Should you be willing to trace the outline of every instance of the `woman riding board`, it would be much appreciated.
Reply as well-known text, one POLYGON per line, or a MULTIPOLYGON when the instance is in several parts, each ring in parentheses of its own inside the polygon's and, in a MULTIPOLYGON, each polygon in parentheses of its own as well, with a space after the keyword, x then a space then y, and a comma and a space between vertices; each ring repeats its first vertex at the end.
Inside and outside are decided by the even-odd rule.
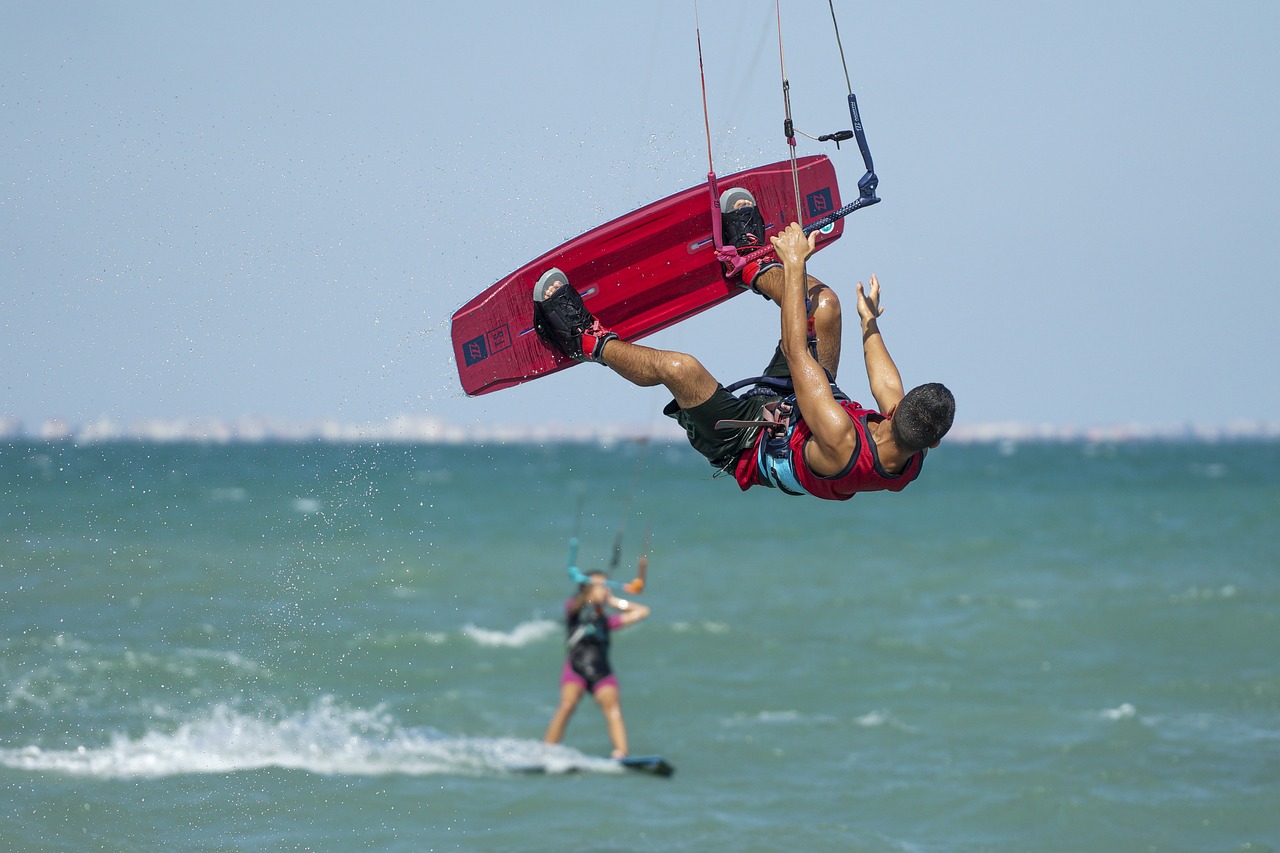
MULTIPOLYGON (((560 701, 543 739, 547 743, 560 743, 566 727, 584 693, 590 692, 602 710, 613 746, 612 758, 625 758, 628 752, 626 733, 620 703, 618 681, 610 666, 608 651, 611 632, 637 623, 648 617, 651 611, 646 605, 618 598, 612 593, 605 572, 595 571, 589 574, 586 582, 579 584, 578 592, 565 602, 568 654, 562 671, 560 701)), ((648 558, 641 556, 640 564, 642 573, 648 558)))

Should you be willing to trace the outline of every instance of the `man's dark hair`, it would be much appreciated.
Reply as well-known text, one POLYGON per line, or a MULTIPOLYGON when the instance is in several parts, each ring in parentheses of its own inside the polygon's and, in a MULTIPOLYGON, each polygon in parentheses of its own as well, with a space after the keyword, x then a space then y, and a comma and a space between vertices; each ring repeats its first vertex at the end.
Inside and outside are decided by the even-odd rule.
POLYGON ((952 393, 941 383, 929 383, 917 387, 908 392, 898 404, 891 420, 892 436, 900 448, 910 454, 935 445, 951 428, 954 416, 955 402, 952 393))

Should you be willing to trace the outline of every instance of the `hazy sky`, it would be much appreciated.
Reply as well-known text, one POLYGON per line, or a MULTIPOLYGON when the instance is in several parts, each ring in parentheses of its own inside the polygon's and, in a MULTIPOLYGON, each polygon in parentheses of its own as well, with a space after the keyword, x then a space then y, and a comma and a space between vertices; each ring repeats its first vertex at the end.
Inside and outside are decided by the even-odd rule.
MULTIPOLYGON (((705 179, 707 168, 692 2, 592 3, 87 2, 6 4, 0 46, 0 409, 33 427, 43 419, 264 416, 374 422, 402 413, 429 413, 463 424, 652 422, 665 398, 590 364, 479 399, 462 395, 451 359, 449 315, 469 298, 541 252, 610 218, 705 179)), ((881 181, 882 204, 851 216, 843 238, 811 264, 853 306, 853 283, 875 271, 884 285, 882 331, 908 385, 943 380, 958 395, 958 423, 1157 424, 1280 421, 1279 363, 1280 99, 1280 5, 1268 2, 844 2, 836 4, 847 59, 881 181)), ((702 0, 700 8, 716 172, 723 174, 787 157, 773 3, 702 0)), ((844 80, 826 3, 786 0, 782 27, 797 127, 814 135, 848 126, 844 80)), ((648 340, 696 354, 726 382, 759 371, 777 338, 777 311, 745 296, 648 340)), ((829 153, 850 198, 863 169, 854 146, 838 151, 803 141, 799 153, 829 153)), ((869 398, 856 345, 848 347, 840 384, 856 398, 869 398)))

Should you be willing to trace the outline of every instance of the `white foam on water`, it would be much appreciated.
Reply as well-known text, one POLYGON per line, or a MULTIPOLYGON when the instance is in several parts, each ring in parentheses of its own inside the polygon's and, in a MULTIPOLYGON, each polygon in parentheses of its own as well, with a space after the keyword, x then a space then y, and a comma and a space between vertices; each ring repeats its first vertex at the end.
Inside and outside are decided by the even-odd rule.
POLYGON ((751 713, 741 712, 721 721, 724 726, 747 726, 759 724, 770 725, 786 725, 817 726, 833 725, 839 722, 838 718, 825 714, 810 714, 792 709, 783 709, 779 710, 762 710, 751 713))
POLYGON ((245 714, 223 704, 168 731, 150 731, 134 739, 118 733, 105 745, 52 750, 33 745, 0 750, 0 767, 94 778, 158 778, 189 774, 218 774, 272 767, 301 770, 323 775, 371 776, 389 774, 422 775, 481 775, 533 769, 548 773, 581 771, 620 772, 619 765, 606 759, 590 757, 569 748, 526 739, 483 737, 452 737, 428 728, 401 727, 381 706, 370 710, 344 707, 325 697, 304 711, 283 716, 245 714))
POLYGON ((463 626, 462 634, 480 645, 490 647, 523 647, 544 640, 548 637, 558 634, 562 629, 561 624, 550 620, 535 620, 519 624, 509 631, 500 631, 481 628, 470 624, 463 626))
POLYGON ((704 632, 710 634, 726 634, 730 630, 727 624, 719 622, 708 621, 699 623, 679 622, 672 623, 672 630, 678 633, 687 633, 704 632))
POLYGON ((783 710, 779 711, 760 711, 755 718, 761 722, 770 723, 790 723, 799 721, 802 718, 800 712, 795 710, 783 710))
POLYGON ((1137 714, 1135 706, 1126 702, 1114 708, 1101 710, 1099 714, 1103 719, 1112 720, 1121 720, 1134 718, 1137 714))
POLYGON ((209 489, 209 496, 213 501, 220 502, 243 502, 247 495, 246 489, 242 487, 218 487, 209 489))
POLYGON ((870 728, 879 727, 887 724, 890 720, 889 716, 885 713, 878 711, 871 711, 856 718, 855 723, 860 726, 870 728))
POLYGON ((105 701, 117 702, 141 680, 151 680, 163 677, 169 687, 195 689, 212 679, 223 679, 229 671, 254 676, 269 675, 268 668, 234 651, 191 648, 180 648, 163 653, 97 646, 65 634, 58 634, 51 637, 28 641, 39 653, 23 659, 15 674, 0 682, 0 708, 11 710, 26 707, 48 710, 67 705, 95 705, 105 701))
POLYGON ((312 514, 318 512, 321 508, 320 502, 312 498, 296 498, 292 503, 292 508, 297 512, 304 514, 312 514))

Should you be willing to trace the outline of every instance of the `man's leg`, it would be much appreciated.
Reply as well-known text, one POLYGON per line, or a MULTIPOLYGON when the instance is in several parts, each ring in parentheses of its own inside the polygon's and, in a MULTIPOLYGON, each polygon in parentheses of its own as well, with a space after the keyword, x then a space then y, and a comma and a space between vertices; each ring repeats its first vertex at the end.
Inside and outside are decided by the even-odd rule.
MULTIPOLYGON (((821 366, 835 379, 840 361, 842 336, 842 315, 838 296, 833 290, 812 276, 808 276, 809 285, 810 315, 814 321, 814 329, 817 339, 817 358, 821 366)), ((753 281, 754 288, 780 306, 784 283, 783 269, 771 268, 761 272, 753 281)))
POLYGON ((680 352, 660 350, 624 341, 601 327, 574 292, 561 271, 552 269, 542 277, 535 293, 535 304, 542 303, 544 312, 551 310, 551 336, 559 347, 569 355, 603 363, 632 383, 642 387, 649 387, 660 384, 665 385, 681 408, 690 408, 709 400, 719 384, 696 358, 680 352))
MULTIPOLYGON (((840 359, 842 324, 839 301, 835 292, 810 275, 809 288, 810 315, 814 320, 814 331, 818 341, 817 358, 821 366, 835 379, 840 359)), ((741 254, 748 254, 765 245, 763 218, 757 212, 749 209, 755 207, 755 200, 751 193, 741 188, 731 188, 721 195, 720 202, 726 228, 726 240, 736 246, 741 254)), ((783 268, 774 260, 770 260, 756 272, 752 267, 762 262, 749 263, 742 271, 744 284, 780 306, 784 283, 783 268)))
POLYGON ((599 360, 636 386, 647 387, 663 384, 669 391, 681 409, 693 408, 707 401, 717 389, 719 383, 694 356, 673 351, 659 350, 613 338, 604 344, 599 360))

